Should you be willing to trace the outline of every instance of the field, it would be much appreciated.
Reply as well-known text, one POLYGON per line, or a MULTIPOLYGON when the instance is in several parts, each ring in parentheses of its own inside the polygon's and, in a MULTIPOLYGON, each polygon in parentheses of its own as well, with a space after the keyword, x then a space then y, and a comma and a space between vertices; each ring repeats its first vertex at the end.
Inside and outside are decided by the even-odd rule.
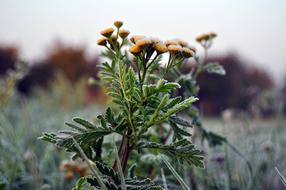
MULTIPOLYGON (((27 99, 14 96, 7 105, 1 109, 0 120, 1 133, 0 138, 0 180, 1 184, 0 189, 69 189, 74 186, 76 179, 80 176, 76 175, 72 178, 66 178, 66 173, 59 171, 60 163, 64 160, 70 160, 71 155, 60 149, 46 142, 36 139, 45 131, 56 131, 65 129, 64 123, 71 120, 74 116, 80 116, 92 121, 98 113, 102 112, 104 106, 96 104, 87 105, 76 104, 71 94, 69 102, 62 104, 62 100, 61 95, 42 92, 32 98, 27 99)), ((212 148, 205 143, 201 143, 199 139, 194 138, 194 143, 205 151, 206 159, 205 164, 206 170, 194 169, 192 178, 196 183, 187 185, 194 186, 199 189, 255 189, 283 189, 283 185, 274 169, 276 166, 284 174, 286 170, 286 152, 285 148, 286 144, 285 131, 286 133, 285 119, 279 117, 266 120, 254 120, 245 116, 241 116, 230 120, 225 120, 218 118, 207 118, 203 119, 204 126, 209 130, 218 132, 227 138, 231 145, 224 145, 212 148)), ((191 181, 187 175, 183 177, 187 183, 191 181)), ((74 94, 74 98, 79 96, 74 94)))

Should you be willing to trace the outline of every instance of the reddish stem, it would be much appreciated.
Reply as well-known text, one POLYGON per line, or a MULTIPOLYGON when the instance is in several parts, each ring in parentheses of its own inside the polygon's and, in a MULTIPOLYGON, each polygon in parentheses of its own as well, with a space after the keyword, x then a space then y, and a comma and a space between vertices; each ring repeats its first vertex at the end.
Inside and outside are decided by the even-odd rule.
MULTIPOLYGON (((118 154, 120 158, 123 172, 125 172, 130 153, 132 150, 134 146, 130 146, 129 139, 129 137, 132 132, 131 130, 128 130, 127 135, 124 135, 122 139, 120 147, 118 151, 118 154)), ((116 172, 118 169, 117 160, 115 160, 113 166, 113 168, 116 172)))

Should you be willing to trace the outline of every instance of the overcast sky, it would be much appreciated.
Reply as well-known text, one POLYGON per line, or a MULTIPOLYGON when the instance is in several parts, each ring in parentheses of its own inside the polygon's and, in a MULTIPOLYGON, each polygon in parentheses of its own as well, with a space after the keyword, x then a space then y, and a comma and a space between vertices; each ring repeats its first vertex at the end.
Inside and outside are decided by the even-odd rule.
POLYGON ((142 0, 140 1, 134 0, 43 0, 0 0, 0 44, 18 44, 21 50, 21 55, 23 59, 33 60, 42 56, 47 48, 56 37, 73 44, 86 44, 90 51, 98 51, 96 45, 96 41, 99 37, 99 31, 104 28, 111 26, 114 20, 122 20, 126 23, 125 28, 129 29, 132 34, 143 34, 149 36, 159 37, 164 40, 170 38, 182 38, 190 42, 195 44, 194 38, 201 33, 206 32, 213 31, 217 32, 219 36, 216 40, 213 47, 213 52, 220 53, 228 51, 236 51, 245 58, 267 69, 279 81, 286 72, 286 0, 142 0))

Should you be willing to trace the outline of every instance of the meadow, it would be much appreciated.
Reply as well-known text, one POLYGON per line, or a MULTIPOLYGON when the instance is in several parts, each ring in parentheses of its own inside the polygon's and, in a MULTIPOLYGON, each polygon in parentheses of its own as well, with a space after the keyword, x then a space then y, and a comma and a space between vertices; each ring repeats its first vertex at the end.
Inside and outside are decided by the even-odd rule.
MULTIPOLYGON (((32 98, 24 98, 16 95, 11 98, 8 104, 1 108, 0 121, 1 130, 0 153, 1 157, 0 161, 1 189, 69 189, 74 186, 80 175, 74 174, 73 178, 67 178, 66 173, 60 170, 60 166, 63 160, 71 160, 71 155, 51 144, 38 140, 38 137, 45 131, 55 131, 65 129, 64 123, 77 115, 92 121, 98 113, 103 112, 105 106, 98 103, 92 103, 87 106, 81 101, 78 94, 70 94, 68 100, 63 104, 62 100, 66 95, 63 91, 63 86, 67 89, 68 84, 64 85, 56 85, 51 92, 47 92, 39 90, 32 98)), ((282 172, 286 171, 286 165, 285 158, 286 154, 285 147, 286 143, 285 132, 285 119, 280 117, 265 120, 253 119, 244 115, 233 118, 203 118, 203 124, 208 130, 216 132, 226 137, 229 141, 246 158, 243 158, 229 146, 225 145, 214 147, 216 148, 209 147, 207 143, 201 143, 199 138, 194 140, 196 145, 205 151, 205 170, 199 169, 195 169, 192 177, 197 189, 255 189, 283 189, 283 185, 279 177, 274 168, 277 167, 282 172), (250 162, 252 169, 253 176, 251 176, 246 160, 250 162)), ((190 176, 181 174, 191 188, 190 180, 190 176)))
POLYGON ((272 82, 266 73, 258 69, 249 69, 233 57, 229 59, 236 67, 225 81, 230 88, 227 93, 219 80, 216 87, 209 82, 224 78, 231 64, 208 59, 209 51, 217 34, 213 32, 204 33, 195 39, 199 46, 199 50, 181 39, 175 39, 163 41, 157 38, 136 35, 129 38, 130 30, 122 29, 123 21, 115 21, 112 26, 100 32, 101 36, 96 43, 106 50, 100 55, 105 62, 99 64, 97 59, 87 61, 83 49, 61 47, 52 52, 45 64, 36 66, 36 78, 31 74, 33 69, 25 68, 23 64, 17 64, 14 71, 9 71, 6 77, 1 78, 0 101, 0 190, 15 189, 65 189, 82 190, 91 189, 114 190, 166 190, 170 189, 197 190, 204 189, 217 190, 221 189, 232 190, 265 190, 285 188, 286 181, 283 175, 286 171, 285 150, 286 140, 285 135, 286 129, 282 101, 277 93, 264 93, 263 89, 271 89, 272 82), (204 87, 201 94, 199 76, 218 76, 218 78, 204 80, 211 86, 204 87), (237 79, 245 76, 245 81, 241 80, 236 90, 237 79), (234 103, 236 110, 226 106, 230 102, 234 103), (217 90, 213 97, 209 96, 213 91, 207 91, 211 88, 217 90), (211 113, 213 117, 204 116, 204 110, 211 113), (42 75, 42 71, 46 71, 46 76, 42 75), (257 80, 250 80, 254 75, 257 80), (20 81, 26 73, 26 78, 20 81), (207 100, 212 99, 211 105, 207 100), (240 74, 234 75, 239 70, 240 74))

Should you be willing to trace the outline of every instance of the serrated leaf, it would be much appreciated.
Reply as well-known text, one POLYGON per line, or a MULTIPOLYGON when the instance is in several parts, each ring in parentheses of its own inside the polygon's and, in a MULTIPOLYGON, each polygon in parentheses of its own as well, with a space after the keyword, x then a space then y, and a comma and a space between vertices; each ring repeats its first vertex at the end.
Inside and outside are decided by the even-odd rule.
POLYGON ((171 108, 167 110, 168 111, 157 118, 156 119, 152 124, 157 124, 162 122, 169 117, 174 114, 181 111, 182 110, 187 108, 193 103, 199 99, 194 97, 193 97, 189 97, 191 98, 186 99, 178 104, 177 104, 171 108))
POLYGON ((193 127, 193 125, 188 121, 176 116, 171 116, 169 119, 169 121, 173 122, 179 125, 186 127, 193 127))
POLYGON ((180 140, 172 143, 168 145, 151 142, 140 142, 138 145, 139 149, 142 148, 148 148, 160 150, 163 154, 165 154, 171 158, 174 158, 186 163, 190 165, 195 165, 195 166, 203 168, 204 167, 203 160, 203 152, 195 148, 194 144, 193 144, 189 141, 185 139, 180 140))
POLYGON ((71 123, 66 122, 65 124, 69 127, 70 127, 78 131, 82 132, 86 132, 86 129, 85 129, 81 127, 79 127, 71 123))
POLYGON ((73 118, 73 121, 81 125, 86 128, 90 129, 94 129, 97 127, 95 125, 84 119, 80 118, 73 118))

